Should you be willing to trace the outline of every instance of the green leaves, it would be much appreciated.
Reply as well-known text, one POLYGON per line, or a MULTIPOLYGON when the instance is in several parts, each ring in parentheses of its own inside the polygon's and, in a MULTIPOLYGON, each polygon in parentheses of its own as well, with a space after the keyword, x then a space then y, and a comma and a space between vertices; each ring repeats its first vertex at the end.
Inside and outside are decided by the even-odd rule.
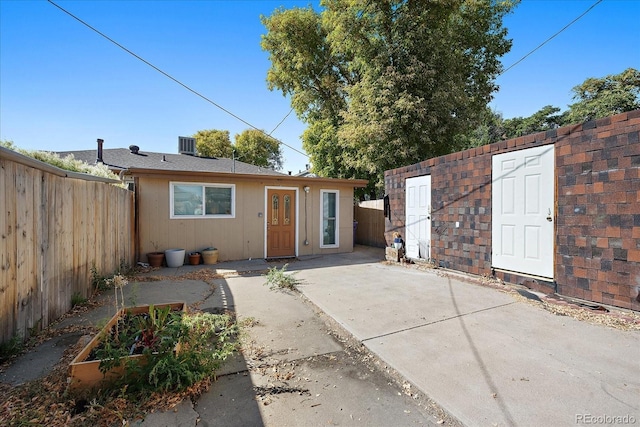
POLYGON ((249 129, 235 135, 235 148, 237 152, 236 156, 243 162, 259 166, 278 170, 282 168, 282 155, 279 142, 268 136, 263 132, 257 130, 249 129))
POLYGON ((223 130, 209 129, 211 130, 200 130, 193 136, 196 140, 196 149, 199 156, 206 157, 217 157, 230 158, 232 155, 233 149, 230 138, 229 131, 223 130))
POLYGON ((262 167, 271 168, 277 170, 282 169, 282 153, 279 142, 262 131, 252 129, 248 129, 240 133, 235 135, 235 144, 231 143, 229 131, 212 129, 210 130, 200 130, 193 136, 196 140, 196 144, 198 155, 206 157, 217 157, 230 158, 234 157, 243 162, 262 167))
POLYGON ((454 136, 471 130, 480 122, 495 86, 493 81, 501 69, 499 58, 512 47, 502 23, 502 17, 513 8, 513 3, 484 0, 383 1, 379 0, 323 0, 321 13, 311 9, 278 9, 270 17, 261 19, 269 32, 263 37, 262 48, 269 52, 272 65, 267 77, 270 89, 279 89, 291 98, 295 112, 310 125, 303 137, 303 145, 311 155, 314 170, 318 175, 345 178, 370 178, 369 192, 382 192, 384 170, 416 162, 456 150, 454 136))
POLYGON ((266 275, 267 280, 266 285, 269 285, 270 289, 275 290, 281 289, 296 290, 296 286, 299 282, 294 275, 296 273, 291 273, 287 274, 286 271, 288 264, 286 264, 279 270, 276 266, 269 269, 266 275))
MULTIPOLYGON (((224 360, 235 352, 239 345, 237 338, 240 328, 230 316, 207 313, 193 313, 185 314, 171 310, 168 306, 162 309, 150 305, 149 312, 143 315, 125 316, 122 321, 117 336, 107 332, 102 339, 102 345, 96 352, 96 358, 101 360, 100 371, 106 372, 121 365, 137 346, 142 346, 142 353, 146 358, 146 363, 138 363, 130 360, 125 363, 122 376, 113 382, 110 389, 115 391, 125 389, 129 394, 148 391, 171 391, 180 390, 202 380, 213 376, 224 360), (177 344, 181 351, 175 351, 177 344)), ((134 351, 140 355, 140 348, 134 351)))
POLYGON ((567 117, 567 123, 579 123, 604 117, 640 108, 640 71, 633 68, 629 68, 616 75, 608 75, 602 78, 588 78, 581 84, 573 88, 574 98, 577 102, 570 105, 567 117))

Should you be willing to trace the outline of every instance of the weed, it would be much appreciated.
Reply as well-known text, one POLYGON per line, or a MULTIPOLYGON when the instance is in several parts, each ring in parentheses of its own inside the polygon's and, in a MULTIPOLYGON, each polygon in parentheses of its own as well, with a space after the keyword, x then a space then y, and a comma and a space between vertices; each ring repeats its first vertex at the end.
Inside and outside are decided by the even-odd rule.
POLYGON ((81 306, 87 303, 88 299, 83 296, 80 292, 76 292, 72 295, 71 300, 71 304, 72 308, 77 306, 81 306))
POLYGON ((267 281, 266 283, 272 290, 277 289, 284 289, 295 290, 296 286, 299 282, 294 276, 295 273, 291 273, 287 274, 286 271, 288 264, 285 264, 280 270, 275 266, 269 269, 266 275, 267 281))
POLYGON ((134 267, 127 263, 126 259, 121 259, 119 265, 117 272, 117 274, 125 276, 131 276, 135 271, 134 267))
POLYGON ((93 289, 97 291, 104 291, 110 288, 107 276, 102 276, 94 265, 91 268, 91 277, 93 289))
POLYGON ((15 334, 9 341, 0 344, 0 363, 3 363, 18 354, 22 351, 24 347, 24 343, 21 337, 15 334))
POLYGON ((148 314, 131 316, 117 329, 105 333, 101 347, 95 354, 96 359, 100 359, 100 369, 103 373, 121 365, 125 357, 131 354, 144 354, 147 362, 142 364, 129 360, 124 365, 123 375, 108 386, 111 394, 123 394, 133 396, 139 393, 173 391, 182 390, 200 381, 213 377, 223 361, 237 350, 238 344, 239 327, 230 316, 225 314, 197 313, 184 314, 180 312, 170 311, 169 307, 161 309, 150 306, 148 314), (175 351, 176 345, 180 346, 180 352, 175 351))

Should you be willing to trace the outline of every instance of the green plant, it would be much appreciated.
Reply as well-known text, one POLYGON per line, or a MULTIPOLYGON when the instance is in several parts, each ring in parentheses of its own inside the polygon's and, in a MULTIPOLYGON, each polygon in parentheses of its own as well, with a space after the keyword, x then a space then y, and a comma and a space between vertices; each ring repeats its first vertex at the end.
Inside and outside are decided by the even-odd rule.
POLYGON ((21 337, 15 334, 11 339, 4 343, 0 344, 0 364, 8 360, 14 356, 22 352, 24 348, 24 343, 21 337))
POLYGON ((109 289, 108 277, 101 275, 98 271, 94 264, 91 268, 91 277, 93 289, 97 291, 103 291, 109 289))
POLYGON ((83 296, 80 292, 76 292, 72 295, 71 300, 71 304, 72 308, 74 307, 83 305, 87 303, 88 299, 83 296))
POLYGON ((117 274, 119 274, 125 276, 131 276, 135 271, 135 270, 130 264, 129 265, 125 259, 121 259, 119 265, 117 272, 117 274))
POLYGON ((229 315, 202 313, 185 314, 181 311, 171 311, 170 307, 162 308, 150 306, 148 313, 133 316, 125 314, 119 326, 109 331, 104 331, 100 348, 95 351, 94 358, 100 360, 100 370, 105 373, 113 368, 123 365, 123 375, 112 383, 108 389, 113 393, 123 393, 127 395, 150 391, 174 391, 181 390, 197 382, 213 376, 224 360, 238 348, 237 337, 240 328, 229 315), (146 355, 145 363, 138 363, 126 357, 133 353, 146 355), (181 351, 175 351, 178 345, 181 351))
POLYGON ((293 275, 297 273, 291 273, 287 274, 286 271, 288 264, 286 264, 279 270, 276 266, 269 269, 266 275, 267 280, 266 284, 270 286, 270 289, 283 289, 296 290, 296 285, 300 282, 293 275))
POLYGON ((117 180, 118 182, 117 186, 124 187, 124 182, 121 182, 118 176, 109 170, 108 166, 104 164, 89 165, 89 164, 74 158, 73 153, 61 158, 58 154, 52 152, 33 150, 28 150, 19 148, 11 141, 0 141, 0 146, 13 150, 21 154, 52 165, 61 169, 75 172, 79 172, 110 179, 117 180))

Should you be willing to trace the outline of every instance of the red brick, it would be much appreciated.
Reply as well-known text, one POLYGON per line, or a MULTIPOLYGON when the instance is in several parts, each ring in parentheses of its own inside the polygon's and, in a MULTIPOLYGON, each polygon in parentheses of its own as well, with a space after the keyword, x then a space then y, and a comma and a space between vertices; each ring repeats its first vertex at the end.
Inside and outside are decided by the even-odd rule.
POLYGON ((625 175, 625 171, 621 169, 617 169, 619 170, 611 171, 609 173, 609 179, 613 181, 620 181, 624 180, 625 175))
MULTIPOLYGON (((587 278, 587 270, 584 268, 580 268, 574 268, 574 276, 578 278, 587 278)), ((577 257, 573 259, 575 260, 579 259, 577 257)))
POLYGON ((619 227, 613 227, 610 226, 606 227, 606 236, 609 237, 620 237, 620 231, 619 227))
POLYGON ((613 116, 611 116, 611 122, 612 124, 616 122, 626 121, 628 118, 626 111, 625 113, 618 114, 613 116))
POLYGON ((631 126, 640 124, 640 117, 636 117, 638 118, 629 119, 627 123, 628 126, 631 126))
POLYGON ((593 186, 593 189, 595 193, 600 193, 604 192, 604 183, 602 182, 595 182, 593 186))

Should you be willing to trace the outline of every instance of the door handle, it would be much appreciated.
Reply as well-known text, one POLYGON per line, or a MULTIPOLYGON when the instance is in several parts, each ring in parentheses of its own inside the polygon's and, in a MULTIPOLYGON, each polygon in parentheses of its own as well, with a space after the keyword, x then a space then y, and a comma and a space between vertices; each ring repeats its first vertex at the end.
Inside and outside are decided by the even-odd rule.
POLYGON ((548 222, 552 222, 553 220, 551 213, 551 211, 549 208, 548 213, 548 217, 547 215, 546 219, 548 222))

